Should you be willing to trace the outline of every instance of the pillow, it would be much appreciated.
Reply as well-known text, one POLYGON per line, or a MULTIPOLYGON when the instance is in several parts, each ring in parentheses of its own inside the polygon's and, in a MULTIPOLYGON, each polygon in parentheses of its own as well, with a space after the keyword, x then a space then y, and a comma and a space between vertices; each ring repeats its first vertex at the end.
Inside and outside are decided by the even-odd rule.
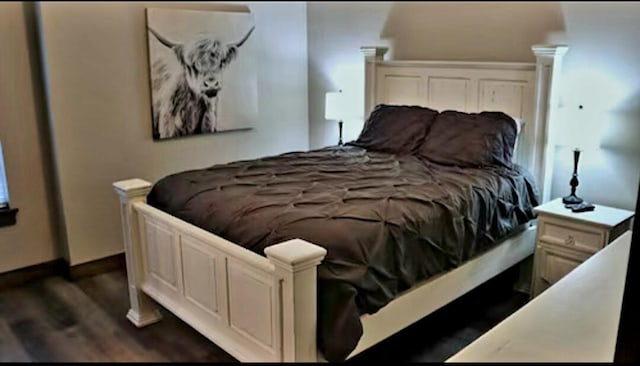
POLYGON ((428 108, 417 106, 409 106, 391 105, 379 104, 372 112, 366 122, 361 133, 356 141, 349 143, 369 150, 387 152, 397 154, 411 154, 417 151, 438 113, 437 111, 428 108))
POLYGON ((419 151, 419 155, 437 163, 467 167, 501 166, 512 167, 512 160, 516 138, 518 133, 517 123, 509 116, 501 112, 466 113, 457 111, 444 111, 437 116, 419 151))

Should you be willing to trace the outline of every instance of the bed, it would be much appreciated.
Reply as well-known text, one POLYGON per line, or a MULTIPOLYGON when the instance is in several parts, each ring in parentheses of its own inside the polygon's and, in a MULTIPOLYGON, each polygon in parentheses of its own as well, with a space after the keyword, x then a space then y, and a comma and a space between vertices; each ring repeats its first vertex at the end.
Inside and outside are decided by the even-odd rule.
POLYGON ((138 178, 113 183, 120 197, 131 308, 127 316, 139 328, 159 320, 155 302, 161 304, 241 361, 295 361, 338 360, 349 358, 430 313, 532 254, 535 230, 531 208, 548 197, 548 133, 557 100, 558 69, 566 46, 534 46, 537 64, 482 62, 383 61, 384 48, 365 48, 365 110, 373 116, 381 106, 409 106, 466 112, 499 111, 520 122, 514 159, 519 168, 491 170, 435 163, 418 155, 373 151, 357 144, 233 163, 169 176, 153 185, 138 178), (509 197, 522 205, 495 205, 489 196, 509 197), (507 219, 481 221, 499 211, 508 211, 507 219), (459 197, 475 195, 476 199, 451 199, 451 192, 464 185, 459 197), (389 232, 393 233, 394 250, 379 249, 381 242, 389 242, 389 232), (425 238, 436 227, 439 238, 425 238), (457 217, 475 216, 472 224, 457 217), (355 279, 355 273, 365 273, 366 280, 355 279), (444 248, 443 243, 468 243, 444 248), (365 229, 393 226, 396 230, 365 229), (442 209, 444 201, 458 204, 442 209), (440 213, 429 216, 427 206, 440 213), (339 250, 350 252, 342 256, 334 255, 339 250), (341 224, 321 224, 330 219, 341 224), (429 265, 417 266, 433 257, 429 265), (459 215, 459 209, 474 213, 459 215), (256 199, 248 205, 246 196, 256 199))

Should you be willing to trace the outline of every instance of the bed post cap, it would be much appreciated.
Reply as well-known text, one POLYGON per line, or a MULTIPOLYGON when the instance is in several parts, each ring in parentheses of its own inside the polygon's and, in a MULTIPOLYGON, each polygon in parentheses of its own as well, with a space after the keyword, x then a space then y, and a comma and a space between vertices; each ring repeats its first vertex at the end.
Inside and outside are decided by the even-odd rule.
POLYGON ((294 272, 305 269, 309 267, 318 265, 324 258, 327 252, 324 248, 301 239, 294 239, 267 247, 264 251, 267 257, 278 265, 286 267, 294 272))
POLYGON ((113 183, 113 186, 119 195, 125 197, 129 197, 146 196, 151 189, 152 185, 151 183, 142 179, 136 179, 132 179, 119 181, 113 183))
POLYGON ((567 45, 545 44, 535 45, 531 47, 533 51, 536 56, 553 56, 562 55, 567 52, 569 47, 567 45))
POLYGON ((388 47, 380 46, 363 46, 359 48, 361 52, 365 57, 371 57, 382 58, 387 52, 389 48, 388 47))

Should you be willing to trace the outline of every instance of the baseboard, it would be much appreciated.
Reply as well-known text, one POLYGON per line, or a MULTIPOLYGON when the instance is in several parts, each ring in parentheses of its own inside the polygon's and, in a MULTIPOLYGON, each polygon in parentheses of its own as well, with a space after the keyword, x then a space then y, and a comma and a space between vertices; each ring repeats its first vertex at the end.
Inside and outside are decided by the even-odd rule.
POLYGON ((67 265, 63 259, 58 259, 27 267, 14 270, 0 274, 0 290, 23 285, 29 282, 41 279, 50 276, 57 275, 64 271, 64 270, 67 265))
POLYGON ((125 255, 124 253, 118 254, 81 264, 72 266, 67 265, 66 271, 62 274, 69 280, 77 280, 81 278, 88 277, 115 270, 126 268, 125 255))
POLYGON ((14 270, 0 274, 0 290, 23 285, 29 282, 41 279, 46 277, 58 275, 72 281, 87 277, 92 276, 111 271, 126 268, 124 252, 116 255, 73 266, 69 266, 68 262, 61 258, 51 261, 14 270))

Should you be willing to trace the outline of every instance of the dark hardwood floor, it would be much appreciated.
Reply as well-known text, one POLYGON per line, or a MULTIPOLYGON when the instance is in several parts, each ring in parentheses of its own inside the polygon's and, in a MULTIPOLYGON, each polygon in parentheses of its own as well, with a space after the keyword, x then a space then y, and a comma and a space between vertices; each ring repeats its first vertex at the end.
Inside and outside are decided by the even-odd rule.
MULTIPOLYGON (((125 317, 128 307, 126 276, 124 270, 116 270, 70 282, 58 276, 52 276, 18 286, 0 290, 0 361, 71 362, 113 361, 118 362, 237 362, 231 356, 167 311, 162 309, 163 321, 138 330, 125 317)), ((389 361, 444 361, 526 303, 528 296, 511 290, 515 271, 508 271, 426 318, 352 359, 353 362, 389 361)))

